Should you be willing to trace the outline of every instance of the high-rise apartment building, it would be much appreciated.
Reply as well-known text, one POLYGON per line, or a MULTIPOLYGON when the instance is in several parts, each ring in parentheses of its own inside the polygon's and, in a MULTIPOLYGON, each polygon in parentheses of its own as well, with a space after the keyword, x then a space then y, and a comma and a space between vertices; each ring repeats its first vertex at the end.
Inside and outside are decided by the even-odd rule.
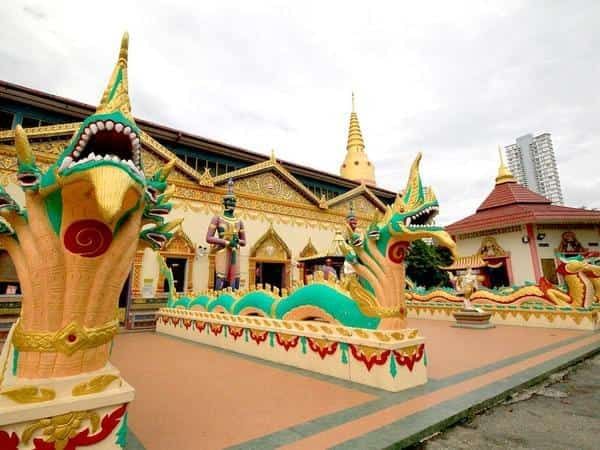
POLYGON ((563 204, 563 196, 550 133, 545 133, 535 136, 529 134, 516 138, 516 143, 506 146, 505 149, 508 165, 512 173, 519 183, 540 194, 551 200, 554 204, 563 204))

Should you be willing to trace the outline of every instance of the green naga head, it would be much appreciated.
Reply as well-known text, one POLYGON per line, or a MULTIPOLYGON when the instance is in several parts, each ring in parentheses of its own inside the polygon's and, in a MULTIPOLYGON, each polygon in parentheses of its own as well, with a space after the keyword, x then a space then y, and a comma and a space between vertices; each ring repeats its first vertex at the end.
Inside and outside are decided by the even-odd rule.
MULTIPOLYGON (((167 241, 173 235, 168 231, 173 227, 165 223, 164 217, 171 211, 172 206, 168 201, 174 192, 168 190, 167 178, 174 164, 174 160, 159 168, 155 174, 147 178, 144 173, 142 162, 141 132, 132 116, 128 88, 128 34, 124 33, 118 59, 95 113, 85 119, 55 163, 44 174, 36 165, 34 154, 24 131, 19 125, 15 131, 15 145, 18 161, 17 176, 20 186, 31 195, 43 200, 51 223, 56 234, 68 233, 72 229, 92 226, 102 230, 106 238, 116 235, 131 216, 142 209, 143 225, 153 224, 157 226, 145 229, 140 236, 143 242, 154 248, 167 241)), ((4 191, 0 191, 0 210, 19 208, 4 191)), ((14 210, 18 214, 26 216, 24 211, 14 210)))
POLYGON ((434 219, 439 211, 439 205, 436 196, 431 188, 423 186, 419 172, 419 165, 421 158, 420 152, 411 166, 409 178, 404 192, 398 195, 392 206, 388 208, 382 222, 384 226, 382 233, 387 233, 392 240, 410 243, 415 240, 425 238, 433 238, 441 245, 454 251, 456 245, 449 234, 441 227, 434 225, 434 219))
POLYGON ((138 199, 144 194, 147 184, 143 171, 141 155, 140 130, 133 119, 128 92, 127 60, 128 56, 128 34, 124 33, 117 63, 96 112, 85 119, 55 164, 41 177, 39 189, 45 196, 58 189, 77 183, 81 189, 86 189, 86 185, 92 185, 100 216, 105 223, 112 223, 124 213, 122 206, 130 190, 136 191, 138 199))

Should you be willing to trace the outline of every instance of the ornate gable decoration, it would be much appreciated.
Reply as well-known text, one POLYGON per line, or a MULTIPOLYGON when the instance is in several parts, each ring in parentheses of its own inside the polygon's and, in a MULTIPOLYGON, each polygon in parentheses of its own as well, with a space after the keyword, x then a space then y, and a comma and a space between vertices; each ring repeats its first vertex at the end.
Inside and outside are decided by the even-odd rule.
POLYGON ((478 251, 478 255, 482 258, 486 258, 503 257, 507 256, 506 252, 497 242, 495 238, 491 236, 488 236, 483 238, 481 245, 478 251))
POLYGON ((385 206, 383 202, 377 198, 365 184, 361 184, 355 188, 326 202, 326 206, 333 211, 339 212, 346 215, 350 208, 351 202, 355 212, 359 217, 371 219, 375 214, 385 211, 385 206))
POLYGON ((274 229, 271 223, 268 229, 257 241, 252 247, 250 253, 250 257, 258 259, 283 260, 291 259, 291 251, 285 242, 274 229))
POLYGON ((311 238, 309 236, 309 239, 307 243, 299 255, 300 258, 305 258, 314 256, 318 254, 317 250, 312 242, 311 238))
POLYGON ((269 160, 247 167, 233 171, 227 173, 213 178, 214 186, 224 185, 231 177, 235 182, 235 191, 270 198, 301 204, 319 205, 319 199, 307 188, 288 171, 272 156, 269 160))
POLYGON ((196 247, 187 234, 180 228, 179 228, 165 246, 163 252, 165 253, 183 255, 195 255, 196 247))

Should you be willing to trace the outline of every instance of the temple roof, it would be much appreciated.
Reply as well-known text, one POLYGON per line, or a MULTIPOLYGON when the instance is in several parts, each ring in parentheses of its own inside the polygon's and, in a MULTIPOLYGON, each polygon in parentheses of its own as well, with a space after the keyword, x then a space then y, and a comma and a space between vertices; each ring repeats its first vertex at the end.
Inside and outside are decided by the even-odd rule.
MULTIPOLYGON (((269 160, 269 156, 246 149, 173 128, 136 117, 135 120, 138 126, 150 136, 164 144, 169 143, 175 147, 184 146, 194 151, 203 152, 231 158, 244 163, 244 167, 269 160)), ((84 103, 26 87, 0 80, 0 98, 13 102, 38 108, 50 113, 75 119, 80 120, 94 113, 97 107, 84 103)), ((361 182, 310 167, 279 159, 278 162, 296 177, 302 177, 327 183, 346 189, 351 189, 360 186, 361 182)), ((396 197, 397 192, 374 186, 370 186, 372 192, 380 198, 390 202, 396 197)), ((67 123, 68 119, 62 118, 55 123, 67 123)))
POLYGON ((477 209, 475 213, 445 227, 450 234, 457 234, 514 225, 542 223, 593 223, 600 224, 600 211, 593 211, 584 209, 553 205, 551 201, 545 197, 530 190, 526 187, 517 183, 505 166, 501 158, 499 171, 494 189, 481 204, 477 209))

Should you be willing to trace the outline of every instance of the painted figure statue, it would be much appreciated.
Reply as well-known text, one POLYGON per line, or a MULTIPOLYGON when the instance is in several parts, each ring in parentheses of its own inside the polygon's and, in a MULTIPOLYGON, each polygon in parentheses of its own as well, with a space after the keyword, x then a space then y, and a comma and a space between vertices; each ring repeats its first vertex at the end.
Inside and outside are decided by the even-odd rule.
POLYGON ((333 262, 331 258, 326 258, 325 264, 322 268, 323 273, 324 277, 325 280, 334 281, 338 279, 337 273, 334 267, 333 266, 333 262))
POLYGON ((166 179, 171 166, 164 167, 149 179, 144 175, 141 154, 141 133, 132 116, 129 99, 127 69, 128 37, 125 33, 116 66, 96 112, 85 119, 57 161, 45 172, 37 164, 25 131, 17 125, 14 138, 18 166, 17 181, 25 193, 26 209, 22 207, 0 188, 0 245, 7 249, 16 267, 23 294, 21 316, 10 332, 0 356, 0 428, 0 443, 4 433, 13 433, 14 448, 30 448, 32 437, 34 448, 75 448, 75 442, 99 442, 102 436, 110 436, 111 444, 101 448, 116 448, 114 434, 127 423, 123 417, 127 404, 133 397, 133 389, 122 380, 117 369, 108 362, 111 346, 119 325, 116 314, 119 295, 130 271, 139 240, 155 248, 170 239, 173 224, 165 224, 163 217, 170 209, 166 179), (14 409, 25 411, 24 404, 31 404, 27 421, 19 423, 14 409), (89 405, 85 397, 90 394, 102 395, 89 405), (154 224, 142 231, 143 224, 154 224))
POLYGON ((474 310, 479 310, 473 306, 470 300, 472 295, 479 288, 479 283, 483 281, 484 277, 473 273, 472 268, 468 267, 465 274, 460 275, 452 280, 455 284, 456 290, 463 293, 464 303, 464 309, 469 311, 474 310))
POLYGON ((215 255, 215 290, 219 291, 226 287, 230 287, 235 290, 239 289, 240 273, 240 261, 239 248, 245 246, 246 240, 243 222, 235 217, 236 198, 233 191, 233 181, 229 179, 227 192, 223 199, 223 215, 215 216, 211 221, 207 232, 206 239, 207 243, 212 244, 215 255))

